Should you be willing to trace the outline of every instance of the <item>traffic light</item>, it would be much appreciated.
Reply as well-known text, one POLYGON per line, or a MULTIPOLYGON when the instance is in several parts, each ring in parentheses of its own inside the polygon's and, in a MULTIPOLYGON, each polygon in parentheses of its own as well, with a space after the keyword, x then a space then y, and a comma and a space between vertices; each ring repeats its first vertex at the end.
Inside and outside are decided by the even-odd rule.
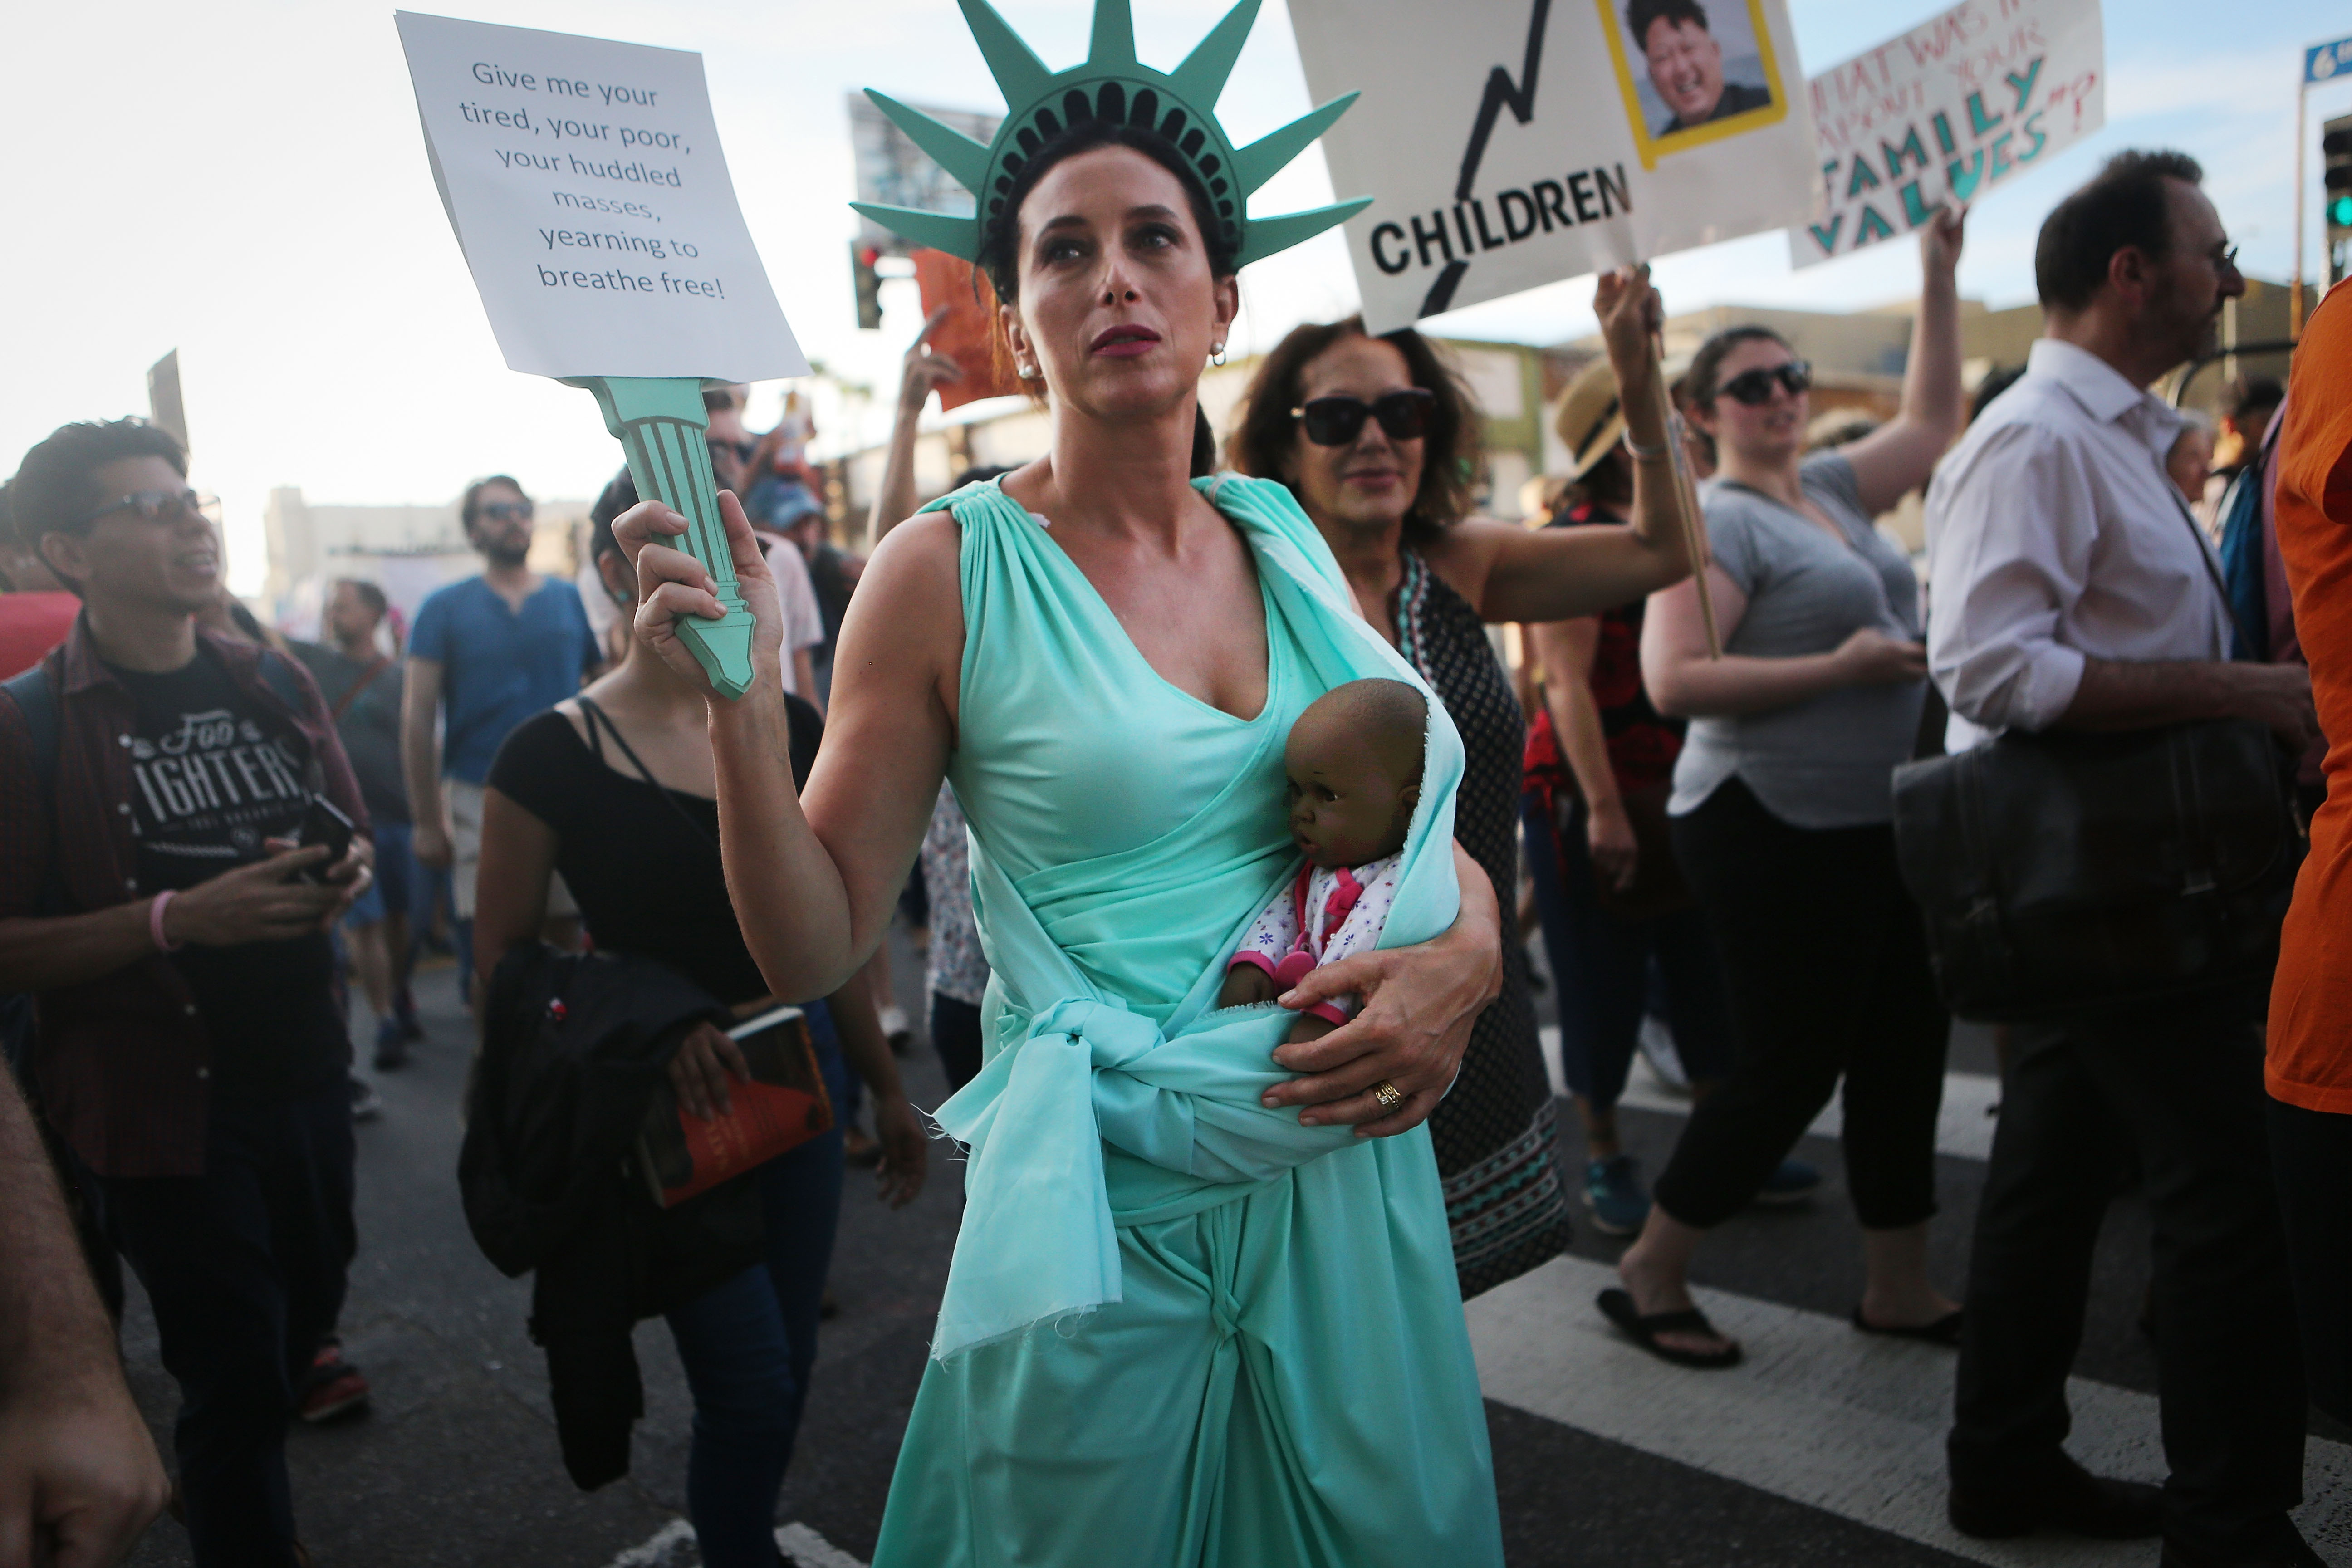
POLYGON ((879 291, 880 279, 876 266, 881 252, 865 240, 852 240, 851 248, 858 328, 876 331, 881 326, 882 311, 879 291))
POLYGON ((2323 212, 2327 246, 2328 280, 2331 287, 2352 271, 2352 115, 2327 121, 2323 127, 2323 212))

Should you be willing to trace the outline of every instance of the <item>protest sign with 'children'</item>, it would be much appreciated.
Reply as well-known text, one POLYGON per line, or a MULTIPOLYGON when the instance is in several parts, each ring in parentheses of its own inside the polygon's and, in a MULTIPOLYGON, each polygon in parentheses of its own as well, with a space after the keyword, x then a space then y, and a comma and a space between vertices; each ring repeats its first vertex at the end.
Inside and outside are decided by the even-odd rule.
POLYGON ((1321 137, 1335 191, 1372 201, 1346 228, 1367 326, 1376 331, 1570 278, 1803 221, 1812 211, 1812 138, 1785 0, 1496 0, 1481 5, 1379 6, 1374 26, 1358 0, 1291 0, 1289 8, 1308 86, 1318 101, 1358 90, 1360 100, 1321 137))

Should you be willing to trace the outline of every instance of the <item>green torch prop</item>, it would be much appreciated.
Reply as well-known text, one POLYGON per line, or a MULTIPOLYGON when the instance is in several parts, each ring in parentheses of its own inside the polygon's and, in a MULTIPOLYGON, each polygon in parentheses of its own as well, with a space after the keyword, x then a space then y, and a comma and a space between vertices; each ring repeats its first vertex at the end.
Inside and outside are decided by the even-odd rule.
POLYGON ((594 396, 609 432, 621 442, 639 499, 658 500, 688 519, 688 527, 680 542, 710 573, 723 613, 718 619, 689 618, 681 621, 677 630, 718 691, 730 699, 740 697, 752 681, 751 645, 754 621, 741 593, 719 511, 715 481, 705 436, 708 421, 699 377, 563 377, 564 384, 586 389, 594 396))

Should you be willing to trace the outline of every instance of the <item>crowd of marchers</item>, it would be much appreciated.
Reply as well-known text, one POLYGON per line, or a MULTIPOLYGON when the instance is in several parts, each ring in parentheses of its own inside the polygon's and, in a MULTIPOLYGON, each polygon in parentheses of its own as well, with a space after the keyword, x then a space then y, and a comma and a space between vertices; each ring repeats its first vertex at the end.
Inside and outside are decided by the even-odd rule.
MULTIPOLYGON (((1163 895, 1134 824, 1106 821, 1097 785, 1186 855, 1236 854, 1215 813, 1287 822, 1281 891, 1232 956, 1227 994, 1299 1018, 1263 1105, 1351 1144, 1292 1150, 1262 1170, 1202 1133, 1249 1203, 1425 1125, 1438 1319, 1566 1247, 1573 1224, 1628 1240, 1596 1310, 1643 1352, 1705 1378, 1745 1348, 1719 1331, 1689 1285, 1708 1235, 1750 1205, 1806 1200, 1823 1183, 1797 1142, 1842 1091, 1844 1180, 1861 1231, 1855 1332, 1948 1346, 1955 1358, 1948 1517, 1974 1537, 2158 1539, 2167 1568, 2317 1563, 2288 1516, 2302 1498, 2307 1404, 2352 1421, 2352 298, 2326 298, 2285 382, 2238 381, 2217 425, 2147 390, 2210 348, 2235 250, 2189 158, 2125 153, 2047 216, 2034 254, 2044 331, 2022 365, 1964 386, 1956 270, 1965 226, 1923 231, 1922 290, 1898 410, 1824 436, 1810 366, 1778 332, 1737 324, 1664 366, 1648 352, 1663 308, 1644 271, 1601 279, 1606 348, 1556 405, 1567 468, 1534 487, 1528 526, 1479 515, 1480 413, 1443 350, 1413 331, 1300 326, 1267 353, 1221 442, 1196 410, 1197 365, 1131 418, 1067 346, 1088 311, 1159 321, 1169 341, 1222 353, 1232 270, 1197 227, 1191 175, 1118 138, 1069 145, 1025 169, 1007 217, 1167 191, 1165 249, 985 255, 1012 363, 1055 416, 1055 450, 919 507, 914 453, 927 398, 964 372, 923 339, 909 351, 864 554, 846 550, 795 405, 774 430, 743 426, 744 388, 705 399, 738 572, 761 626, 761 691, 730 709, 696 675, 677 626, 709 601, 671 512, 608 476, 572 579, 531 566, 533 500, 512 478, 467 488, 459 504, 479 572, 403 617, 373 581, 327 584, 315 642, 265 626, 225 588, 217 513, 178 441, 137 419, 65 424, 22 457, 0 520, 0 1559, 33 1539, 59 1563, 114 1560, 167 1505, 201 1565, 306 1564, 284 1458, 290 1419, 330 1419, 365 1402, 337 1331, 352 1263, 357 1123, 425 1040, 412 987, 419 963, 454 963, 478 1048, 454 1174, 486 1255, 534 1279, 533 1331, 554 1390, 556 1448, 583 1486, 625 1470, 638 1399, 630 1327, 662 1317, 696 1409, 685 1492, 704 1563, 776 1562, 775 1506, 808 1398, 846 1168, 903 1205, 927 1180, 924 1118, 897 1058, 928 1037, 951 1089, 1004 1098, 1031 923, 1103 988, 1149 985, 1150 941, 1087 904, 1108 956, 1073 936, 1078 903, 1163 895), (2144 1194, 2155 1237, 2146 1330, 2153 1337, 2169 1474, 2162 1487, 2088 1471, 2070 1455, 2068 1386, 2103 1216, 2120 1190, 2144 1194), (1936 1131, 1954 1014, 2000 1023, 2000 1106, 1965 1279, 1937 1279, 1936 1131), (638 1156, 653 1107, 692 1131, 784 1084, 815 1110, 772 1156, 682 1199, 638 1156), (1381 911, 1415 909, 1415 808, 1458 748, 1442 849, 1460 912, 1439 935, 1378 945, 1381 911), (1645 1181, 1616 1121, 1637 1055, 1663 1037, 1693 1110, 1664 1167, 1645 1181), (1313 690, 1386 668, 1434 706, 1426 761, 1383 761, 1370 698, 1310 732, 1313 690), (168 1479, 119 1365, 127 1263, 178 1384, 168 1479), (928 1016, 894 1004, 882 932, 895 920, 921 936, 928 1016), (1559 1017, 1568 1108, 1548 1084, 1526 942, 1538 934, 1559 1017), (1166 495, 1165 531, 1136 543, 1103 486, 1166 495), (1927 544, 1915 561, 1874 520, 1924 491, 1927 544), (1234 779, 1289 780, 1283 800, 1212 805, 1234 779), (1360 774, 1381 802, 1358 844, 1342 806, 1360 774)), ((1121 1089, 1096 1092, 1127 1273, 1114 1308, 1059 1331, 1099 1344, 1085 1377, 1032 1350, 983 1344, 932 1363, 877 1559, 901 1563, 993 1520, 1046 1543, 1176 1486, 1202 1408, 1170 1414, 1137 1392, 1174 1356, 1150 1316, 1224 1291, 1219 1329, 1264 1349, 1214 1440, 1232 1507, 1287 1530, 1314 1511, 1313 1462, 1286 1441, 1345 1448, 1308 1319, 1273 1321, 1272 1262, 1216 1231, 1264 1208, 1136 1197, 1151 1154, 1121 1089), (1062 1498, 1058 1521, 1021 1488, 1018 1426, 1073 1448, 1110 1429, 1169 1435, 1062 1498)), ((1492 1531, 1475 1385, 1444 1340, 1401 1387, 1477 1455, 1400 1456, 1422 1485, 1398 1538, 1467 1542, 1492 1531)), ((1411 1215, 1391 1248, 1400 1332, 1423 1321, 1411 1215)), ((1129 1070, 1094 1014, 1050 1037, 1092 1046, 1095 1073, 1129 1070)))

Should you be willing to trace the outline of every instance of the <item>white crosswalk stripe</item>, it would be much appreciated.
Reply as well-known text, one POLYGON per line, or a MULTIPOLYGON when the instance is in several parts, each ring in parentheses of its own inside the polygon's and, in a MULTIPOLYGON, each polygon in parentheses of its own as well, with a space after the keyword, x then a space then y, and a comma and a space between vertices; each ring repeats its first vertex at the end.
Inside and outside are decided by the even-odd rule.
POLYGON ((795 1521, 776 1531, 776 1545, 800 1568, 866 1568, 866 1564, 846 1552, 834 1546, 811 1527, 795 1521))
MULTIPOLYGON (((685 1568, 700 1563, 694 1529, 686 1520, 672 1520, 647 1540, 616 1556, 606 1568, 685 1568)), ((797 1568, 867 1568, 864 1563, 827 1542, 820 1533, 803 1523, 793 1522, 775 1530, 776 1545, 797 1568)))
POLYGON ((646 1541, 623 1552, 612 1560, 606 1568, 677 1568, 698 1560, 695 1552, 696 1536, 692 1526, 680 1518, 671 1521, 646 1541))
MULTIPOLYGON (((1998 1079, 1987 1074, 1952 1072, 1946 1075, 1945 1092, 1939 1115, 1937 1145, 1940 1154, 1980 1161, 1988 1160, 1996 1119, 1990 1113, 1999 1099, 1998 1079)), ((1645 1057, 1636 1054, 1621 1106, 1675 1114, 1688 1114, 1691 1103, 1688 1093, 1664 1081, 1645 1057)), ((1568 1091, 1559 1065, 1559 1035, 1557 1026, 1545 1026, 1539 1030, 1543 1052, 1555 1093, 1565 1097, 1568 1091)), ((1811 1134, 1835 1140, 1842 1130, 1842 1105, 1835 1096, 1808 1130, 1811 1134)))
MULTIPOLYGON (((1593 1308, 1596 1292, 1617 1282, 1612 1268, 1580 1259, 1562 1258, 1474 1300, 1466 1308, 1485 1394, 1498 1403, 1980 1563, 2028 1568, 2144 1568, 2155 1556, 2150 1543, 2100 1544, 2043 1537, 2018 1542, 1982 1542, 1961 1536, 1945 1521, 1944 1439, 1950 1414, 1953 1353, 1941 1348, 1863 1337, 1841 1320, 1717 1290, 1694 1292, 1714 1324, 1744 1344, 1748 1360, 1732 1371, 1697 1372, 1668 1366, 1624 1341, 1593 1308)), ((2096 1472, 2158 1481, 2165 1473, 2154 1397, 2080 1378, 2069 1382, 2075 1423, 2070 1450, 2096 1472)), ((2305 1502, 2295 1517, 2305 1535, 2329 1563, 2352 1568, 2352 1448, 2313 1437, 2306 1445, 2305 1502)))

